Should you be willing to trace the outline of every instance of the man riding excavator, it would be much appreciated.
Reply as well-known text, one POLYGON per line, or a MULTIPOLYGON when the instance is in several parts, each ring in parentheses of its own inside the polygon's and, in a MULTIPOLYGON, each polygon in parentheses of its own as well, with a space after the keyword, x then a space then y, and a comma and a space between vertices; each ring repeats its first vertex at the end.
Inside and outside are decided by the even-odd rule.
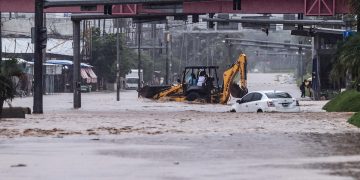
POLYGON ((226 104, 231 96, 235 98, 242 98, 248 92, 247 85, 247 59, 245 54, 240 54, 240 55, 236 62, 223 73, 223 86, 220 88, 218 75, 217 77, 218 66, 193 66, 185 67, 182 80, 178 79, 178 84, 171 86, 146 86, 140 89, 139 93, 141 97, 153 99, 176 101, 180 102, 187 101, 200 101, 210 103, 217 103, 226 104))

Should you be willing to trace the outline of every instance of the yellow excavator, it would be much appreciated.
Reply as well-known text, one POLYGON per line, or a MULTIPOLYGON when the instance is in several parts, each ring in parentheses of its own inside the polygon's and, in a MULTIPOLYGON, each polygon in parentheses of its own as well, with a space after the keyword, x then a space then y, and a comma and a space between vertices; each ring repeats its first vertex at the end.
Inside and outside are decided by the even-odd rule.
POLYGON ((217 66, 189 66, 184 68, 182 80, 178 79, 178 84, 170 86, 146 86, 140 89, 139 93, 141 97, 160 100, 179 101, 177 102, 190 101, 197 101, 211 103, 217 103, 226 104, 231 96, 235 98, 240 98, 247 94, 247 59, 245 54, 240 54, 239 58, 229 68, 224 71, 222 87, 220 87, 219 79, 217 74, 219 67, 217 66))

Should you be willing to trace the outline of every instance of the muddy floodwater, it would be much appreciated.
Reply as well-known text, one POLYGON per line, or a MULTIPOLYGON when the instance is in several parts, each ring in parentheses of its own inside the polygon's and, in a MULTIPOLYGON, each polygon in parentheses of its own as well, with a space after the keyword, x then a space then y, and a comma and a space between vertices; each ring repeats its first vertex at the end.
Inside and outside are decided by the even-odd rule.
MULTIPOLYGON (((82 94, 82 109, 72 110, 72 94, 56 94, 44 96, 44 115, 27 115, 26 119, 0 119, 0 179, 8 180, 17 179, 53 179, 58 180, 71 179, 129 179, 172 180, 195 179, 235 179, 344 179, 360 179, 360 130, 346 122, 353 113, 326 113, 321 108, 327 101, 315 102, 300 98, 301 112, 297 113, 228 113, 233 100, 227 105, 166 102, 157 102, 146 99, 138 99, 136 91, 121 91, 121 102, 115 102, 116 95, 112 92, 95 92, 82 94)), ((249 90, 287 90, 292 96, 299 98, 300 94, 290 74, 249 74, 249 90)), ((13 106, 32 106, 32 97, 14 99, 13 106)))

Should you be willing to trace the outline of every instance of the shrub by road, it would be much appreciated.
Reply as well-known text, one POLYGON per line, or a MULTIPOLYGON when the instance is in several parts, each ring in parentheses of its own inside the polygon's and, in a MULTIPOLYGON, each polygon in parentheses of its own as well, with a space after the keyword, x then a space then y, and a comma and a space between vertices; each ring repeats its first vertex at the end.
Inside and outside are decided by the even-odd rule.
POLYGON ((360 127, 360 96, 360 92, 359 92, 355 90, 350 90, 343 92, 327 103, 323 108, 325 110, 329 112, 359 112, 355 114, 350 118, 348 122, 358 127, 360 127))

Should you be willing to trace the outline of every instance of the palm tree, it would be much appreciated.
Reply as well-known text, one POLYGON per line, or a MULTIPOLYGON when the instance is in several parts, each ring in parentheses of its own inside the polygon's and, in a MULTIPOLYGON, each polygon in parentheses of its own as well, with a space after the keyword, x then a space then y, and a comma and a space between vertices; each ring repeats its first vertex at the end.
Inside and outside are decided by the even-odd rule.
POLYGON ((338 50, 336 61, 330 74, 332 80, 339 81, 347 73, 352 76, 352 77, 356 84, 360 83, 360 34, 356 34, 348 39, 338 50))
POLYGON ((330 74, 330 78, 335 82, 339 82, 345 78, 346 74, 351 75, 356 84, 360 84, 360 0, 349 0, 349 4, 352 14, 357 16, 357 31, 358 33, 354 35, 339 45, 334 65, 332 70, 330 74))
POLYGON ((11 78, 15 76, 20 77, 21 77, 23 73, 22 72, 17 63, 17 59, 13 59, 5 61, 1 61, 0 68, 0 118, 1 118, 3 106, 4 102, 9 99, 11 100, 15 97, 16 89, 14 84, 11 78))

